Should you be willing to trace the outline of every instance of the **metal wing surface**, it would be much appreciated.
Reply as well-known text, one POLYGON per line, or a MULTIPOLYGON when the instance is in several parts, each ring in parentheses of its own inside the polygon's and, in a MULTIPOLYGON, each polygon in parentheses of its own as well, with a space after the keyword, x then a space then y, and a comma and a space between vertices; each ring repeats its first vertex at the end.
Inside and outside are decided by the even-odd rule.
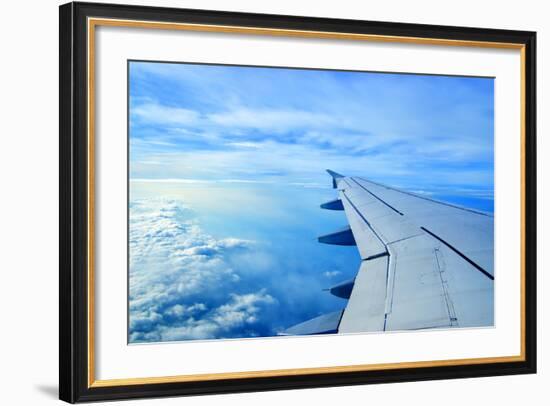
POLYGON ((356 245, 361 257, 361 264, 355 279, 341 283, 329 289, 332 294, 348 299, 346 307, 341 311, 322 316, 289 328, 284 334, 299 334, 342 333, 441 328, 493 326, 494 318, 494 266, 493 262, 494 220, 493 215, 433 200, 426 197, 379 184, 359 177, 348 177, 328 170, 333 179, 333 186, 338 192, 338 199, 322 204, 321 208, 345 211, 349 224, 345 229, 319 237, 321 243, 344 245, 356 245))

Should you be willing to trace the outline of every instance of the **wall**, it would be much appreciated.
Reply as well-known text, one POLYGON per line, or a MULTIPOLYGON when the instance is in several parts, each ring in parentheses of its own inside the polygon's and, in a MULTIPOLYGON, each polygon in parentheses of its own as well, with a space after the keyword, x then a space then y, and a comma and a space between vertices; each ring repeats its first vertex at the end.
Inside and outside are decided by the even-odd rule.
MULTIPOLYGON (((0 82, 0 177, 1 181, 0 216, 1 253, 0 258, 0 321, 0 373, 2 385, 0 395, 5 405, 57 403, 57 217, 58 45, 58 0, 8 2, 2 6, 0 82)), ((270 2, 206 0, 200 1, 130 1, 126 3, 315 16, 532 30, 538 31, 538 37, 539 187, 539 375, 305 390, 187 398, 187 405, 209 405, 219 403, 248 405, 265 404, 396 404, 421 402, 425 405, 438 405, 543 403, 542 398, 548 396, 547 354, 543 343, 544 327, 542 318, 548 308, 548 302, 542 294, 544 288, 550 288, 544 276, 544 238, 548 228, 544 207, 548 192, 543 187, 548 166, 544 159, 550 147, 545 135, 549 120, 541 114, 547 109, 549 53, 547 45, 550 29, 544 2, 526 1, 509 3, 494 1, 392 1, 367 3, 342 0, 334 2, 277 0, 270 2)), ((181 404, 181 399, 139 401, 139 405, 156 404, 181 404)))

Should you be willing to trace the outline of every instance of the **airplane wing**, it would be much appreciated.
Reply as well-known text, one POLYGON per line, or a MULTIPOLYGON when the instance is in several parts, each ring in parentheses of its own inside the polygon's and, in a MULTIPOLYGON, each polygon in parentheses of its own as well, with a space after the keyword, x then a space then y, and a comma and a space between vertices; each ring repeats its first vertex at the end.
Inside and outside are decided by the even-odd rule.
POLYGON ((350 226, 318 238, 321 243, 341 245, 356 245, 361 257, 361 265, 354 279, 342 282, 329 289, 332 294, 348 299, 346 307, 340 311, 324 315, 289 328, 283 334, 303 334, 344 333, 437 328, 493 326, 494 320, 494 262, 493 258, 494 218, 489 214, 434 200, 427 197, 383 185, 358 177, 348 177, 329 170, 338 199, 320 205, 324 209, 345 211, 350 226))

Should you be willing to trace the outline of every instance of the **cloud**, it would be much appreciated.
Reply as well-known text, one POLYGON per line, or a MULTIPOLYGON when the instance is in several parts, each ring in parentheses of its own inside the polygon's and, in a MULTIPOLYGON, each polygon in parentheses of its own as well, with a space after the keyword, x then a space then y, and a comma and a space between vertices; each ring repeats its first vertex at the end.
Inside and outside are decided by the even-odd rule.
POLYGON ((339 276, 343 273, 342 272, 337 270, 332 270, 334 271, 326 271, 322 274, 328 278, 332 278, 334 277, 339 276))
POLYGON ((137 105, 131 107, 131 117, 141 122, 145 122, 149 125, 153 124, 170 125, 190 125, 198 122, 200 115, 195 111, 183 108, 164 106, 157 103, 146 103, 137 105))
MULTIPOLYGON (((198 184, 211 183, 211 181, 202 179, 197 179, 175 178, 164 178, 160 179, 154 178, 133 178, 129 181, 133 182, 152 183, 175 183, 194 184, 198 184)), ((159 164, 161 163, 156 163, 159 164)))
POLYGON ((262 291, 243 295, 231 294, 231 301, 217 308, 212 319, 220 326, 227 330, 234 327, 239 327, 245 324, 255 324, 258 320, 258 315, 261 309, 260 305, 270 305, 276 303, 275 299, 271 296, 262 291))
POLYGON ((324 182, 324 169, 331 168, 353 175, 362 175, 384 183, 395 182, 396 178, 411 179, 406 183, 425 182, 433 185, 476 186, 493 186, 493 153, 492 134, 482 135, 483 127, 472 133, 461 133, 460 127, 447 134, 434 133, 431 129, 420 135, 417 130, 409 129, 376 131, 374 126, 352 122, 355 118, 347 120, 300 110, 237 109, 213 114, 186 111, 184 120, 172 115, 173 108, 159 105, 148 110, 160 113, 147 124, 157 126, 162 133, 155 142, 150 136, 139 138, 146 122, 132 132, 131 178, 188 179, 191 175, 194 179, 208 181, 231 180, 257 182, 283 181, 301 183, 320 184, 324 182))
MULTIPOLYGON (((263 292, 242 295, 231 294, 229 302, 218 307, 199 318, 194 318, 191 311, 187 313, 187 309, 180 305, 175 311, 171 309, 166 312, 167 320, 175 313, 178 320, 185 319, 184 324, 162 324, 144 334, 135 334, 135 337, 154 338, 154 341, 179 341, 193 339, 235 338, 235 331, 246 331, 246 337, 253 337, 259 335, 254 326, 261 322, 262 308, 267 305, 276 305, 276 300, 263 292)), ((200 310, 206 310, 206 306, 201 305, 200 310)))
POLYGON ((253 142, 229 142, 225 144, 232 147, 241 148, 252 148, 254 149, 259 148, 263 145, 261 143, 253 142))
POLYGON ((361 175, 383 183, 400 183, 430 192, 426 186, 451 186, 464 189, 474 186, 493 188, 493 79, 478 78, 260 68, 138 62, 130 64, 131 177, 169 179, 187 178, 211 180, 234 179, 241 181, 276 181, 324 184, 324 169, 329 167, 347 174, 361 175))
POLYGON ((320 113, 315 113, 303 110, 275 109, 264 109, 239 108, 219 113, 212 114, 207 118, 211 123, 226 127, 253 130, 257 130, 274 133, 286 133, 290 130, 313 128, 322 128, 328 126, 334 126, 338 121, 337 117, 333 117, 320 113))
MULTIPOLYGON (((221 182, 213 187, 209 184, 203 186, 198 195, 209 192, 208 197, 192 201, 196 207, 190 208, 183 200, 164 198, 143 198, 132 200, 130 206, 129 338, 131 343, 202 339, 257 337, 271 337, 291 326, 319 315, 342 309, 342 300, 322 291, 327 281, 324 271, 341 271, 335 281, 352 278, 359 266, 360 258, 355 247, 334 247, 318 244, 316 236, 340 226, 345 220, 343 213, 327 213, 319 209, 318 203, 330 199, 335 193, 330 189, 314 189, 291 185, 247 184, 238 187, 221 182), (217 189, 219 193, 213 197, 211 189, 217 189), (287 199, 290 192, 294 199, 287 199)), ((166 185, 132 183, 131 190, 134 195, 153 195, 166 192, 166 185)), ((187 187, 175 184, 168 190, 189 196, 187 187)), ((196 190, 197 186, 191 184, 190 189, 196 190)))
POLYGON ((278 301, 262 288, 252 289, 249 284, 242 283, 242 274, 232 266, 232 256, 248 252, 254 245, 253 241, 234 238, 217 239, 203 232, 194 218, 194 212, 179 201, 166 199, 143 199, 132 201, 130 207, 130 269, 129 328, 130 342, 162 341, 229 337, 241 337, 246 327, 246 336, 265 335, 269 327, 262 318, 263 312, 276 305, 278 301))

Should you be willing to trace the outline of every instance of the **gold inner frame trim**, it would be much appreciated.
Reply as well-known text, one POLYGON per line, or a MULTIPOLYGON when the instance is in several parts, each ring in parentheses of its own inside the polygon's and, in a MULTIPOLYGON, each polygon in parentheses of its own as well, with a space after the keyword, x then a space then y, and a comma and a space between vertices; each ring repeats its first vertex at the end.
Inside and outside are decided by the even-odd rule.
POLYGON ((386 370, 402 368, 416 368, 487 364, 526 361, 525 337, 526 332, 525 319, 525 153, 526 120, 525 113, 526 106, 525 85, 525 45, 517 43, 492 42, 365 34, 252 27, 161 22, 97 18, 89 18, 87 32, 88 54, 87 68, 88 92, 88 268, 87 278, 88 292, 88 388, 94 388, 118 386, 235 379, 305 375, 386 370), (521 218, 521 239, 520 300, 520 354, 511 356, 389 363, 289 369, 198 374, 152 377, 95 380, 95 318, 94 314, 95 302, 94 254, 95 228, 94 212, 95 180, 95 32, 96 26, 121 27, 225 33, 288 37, 348 40, 440 46, 477 47, 482 48, 511 49, 520 51, 520 85, 521 91, 520 112, 521 218))
POLYGON ((135 385, 153 383, 170 383, 200 381, 208 381, 220 379, 235 379, 288 376, 297 375, 320 374, 388 370, 395 369, 397 365, 400 368, 415 368, 437 366, 446 366, 467 365, 521 361, 521 356, 513 356, 509 357, 477 358, 453 360, 423 361, 396 363, 373 364, 311 368, 285 369, 261 371, 251 371, 228 373, 203 374, 154 377, 99 380, 94 381, 91 387, 103 387, 127 385, 135 385))

